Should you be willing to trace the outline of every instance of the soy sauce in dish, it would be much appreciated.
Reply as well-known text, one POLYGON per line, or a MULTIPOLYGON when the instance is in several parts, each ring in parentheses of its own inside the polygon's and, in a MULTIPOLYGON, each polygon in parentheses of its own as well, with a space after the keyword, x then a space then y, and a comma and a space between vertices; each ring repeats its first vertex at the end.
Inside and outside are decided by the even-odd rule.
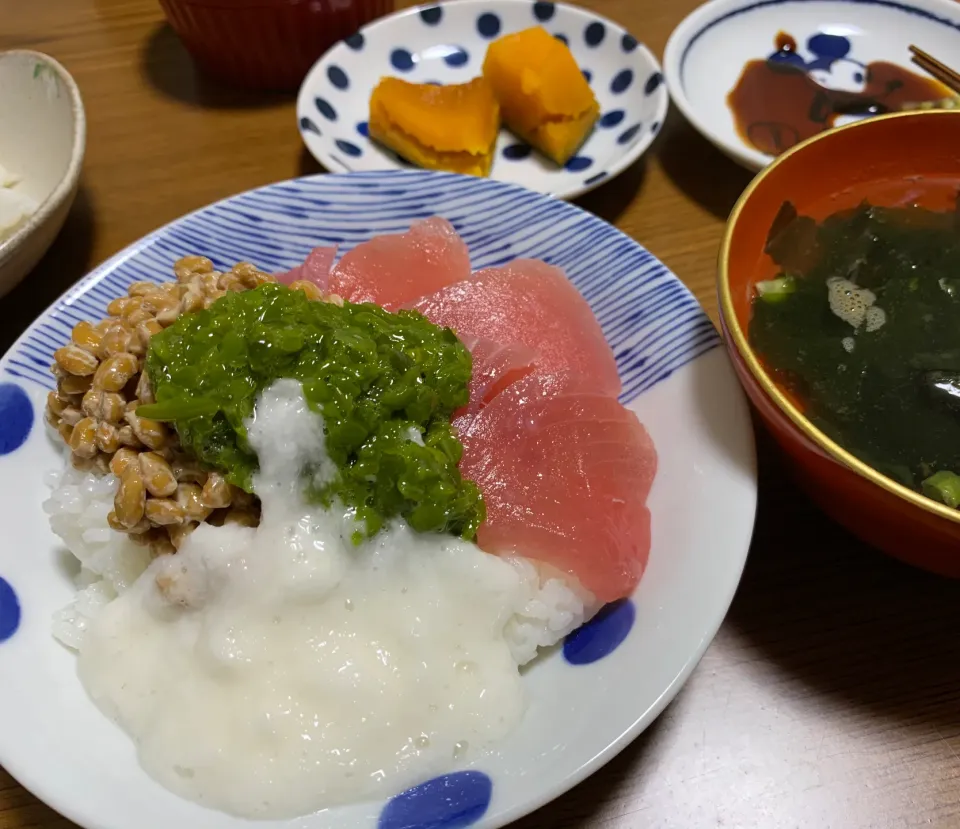
POLYGON ((814 57, 808 61, 801 55, 794 37, 781 31, 774 40, 776 49, 767 59, 747 61, 736 84, 726 98, 738 132, 747 144, 764 153, 776 155, 798 143, 836 125, 842 116, 860 117, 899 111, 912 104, 942 100, 951 93, 939 82, 892 63, 880 60, 865 64, 849 59, 850 41, 846 38, 819 33, 807 40, 807 49, 814 57))
POLYGON ((757 284, 749 330, 749 341, 778 384, 799 403, 812 422, 833 440, 884 475, 953 507, 960 506, 960 214, 957 210, 938 212, 916 206, 878 207, 867 203, 831 214, 820 223, 800 214, 787 202, 774 222, 765 250, 780 269, 777 278, 757 284))

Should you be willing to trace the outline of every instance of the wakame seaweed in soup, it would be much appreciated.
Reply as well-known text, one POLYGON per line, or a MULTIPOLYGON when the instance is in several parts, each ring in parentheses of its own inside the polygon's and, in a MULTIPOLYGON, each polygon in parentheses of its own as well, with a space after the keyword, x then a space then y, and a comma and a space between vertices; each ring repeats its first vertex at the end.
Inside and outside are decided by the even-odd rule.
POLYGON ((894 208, 865 205, 831 215, 819 224, 785 204, 775 221, 765 249, 781 270, 777 278, 758 284, 748 333, 752 346, 779 383, 801 401, 809 418, 832 439, 875 469, 901 483, 956 508, 960 503, 960 216, 954 212, 936 212, 914 206, 894 208))

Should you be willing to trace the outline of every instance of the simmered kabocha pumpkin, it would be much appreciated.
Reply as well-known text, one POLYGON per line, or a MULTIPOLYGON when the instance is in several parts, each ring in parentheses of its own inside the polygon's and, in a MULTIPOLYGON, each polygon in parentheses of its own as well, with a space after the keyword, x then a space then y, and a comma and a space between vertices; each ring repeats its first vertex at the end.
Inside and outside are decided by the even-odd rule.
POLYGON ((541 27, 535 27, 503 36, 489 46, 483 66, 483 75, 490 83, 500 105, 503 120, 508 128, 558 164, 563 165, 580 147, 590 132, 599 114, 599 105, 568 47, 541 27))
POLYGON ((374 139, 420 167, 481 176, 489 174, 500 124, 499 107, 489 83, 481 77, 464 84, 442 86, 412 83, 395 78, 383 78, 373 92, 370 102, 369 134, 374 139))

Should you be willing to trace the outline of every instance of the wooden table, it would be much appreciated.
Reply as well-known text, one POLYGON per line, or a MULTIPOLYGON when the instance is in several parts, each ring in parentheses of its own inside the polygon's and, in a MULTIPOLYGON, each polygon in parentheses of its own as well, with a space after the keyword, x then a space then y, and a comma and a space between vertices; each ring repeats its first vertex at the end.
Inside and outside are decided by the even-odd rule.
MULTIPOLYGON (((914 826, 960 826, 960 587, 905 568, 866 548, 818 513, 784 476, 775 449, 760 436, 761 499, 755 539, 742 585, 719 635, 684 690, 654 725, 607 767, 564 797, 518 824, 519 829, 698 827, 881 829, 914 826)), ((209 202, 249 188, 320 169, 302 148, 295 126, 293 96, 256 96, 223 89, 199 77, 153 0, 0 0, 0 48, 35 48, 59 58, 74 75, 85 99, 89 124, 85 172, 76 205, 50 253, 24 284, 0 302, 0 348, 4 349, 59 293, 102 260, 154 228, 209 202)), ((652 152, 621 177, 582 199, 581 204, 645 244, 691 287, 715 320, 714 263, 725 217, 750 176, 717 153, 673 111, 652 152)), ((626 26, 660 55, 672 28, 696 5, 694 0, 591 0, 587 4, 626 26)), ((71 824, 34 799, 0 769, 0 829, 67 829, 71 824)))

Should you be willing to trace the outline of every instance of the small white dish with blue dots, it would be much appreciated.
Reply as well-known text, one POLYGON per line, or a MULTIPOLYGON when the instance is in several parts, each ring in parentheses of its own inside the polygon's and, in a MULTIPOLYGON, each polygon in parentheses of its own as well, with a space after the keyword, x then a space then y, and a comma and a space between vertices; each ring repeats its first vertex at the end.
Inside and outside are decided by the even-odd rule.
POLYGON ((767 166, 778 153, 822 131, 862 117, 901 109, 906 86, 889 70, 889 63, 922 78, 925 74, 911 64, 910 44, 915 44, 937 56, 960 54, 960 7, 955 0, 712 0, 693 11, 671 34, 664 53, 664 73, 672 100, 700 133, 733 160, 754 171, 767 166), (740 82, 747 62, 766 62, 771 80, 761 91, 768 104, 738 119, 727 98, 740 82), (794 81, 798 72, 810 78, 803 94, 798 94, 794 81))
POLYGON ((587 10, 559 3, 524 0, 459 0, 409 9, 376 21, 331 48, 309 71, 298 94, 297 114, 300 133, 310 153, 331 172, 408 168, 407 162, 367 137, 370 94, 383 76, 396 76, 415 83, 459 84, 479 76, 488 45, 499 36, 539 24, 567 44, 599 102, 601 117, 581 149, 561 168, 505 129, 500 132, 490 177, 566 199, 583 194, 622 172, 642 155, 652 143, 666 115, 669 101, 658 61, 648 49, 622 27, 587 10))
MULTIPOLYGON (((319 175, 271 184, 204 207, 146 236, 98 267, 43 313, 0 360, 0 521, 6 537, 0 547, 0 765, 37 796, 84 829, 489 829, 504 826, 556 798, 609 761, 657 717, 691 674, 719 628, 739 582, 753 530, 757 488, 753 435, 747 403, 712 322, 684 284, 642 246, 602 220, 565 201, 489 179, 414 170, 319 175), (75 596, 75 571, 42 506, 49 493, 47 476, 65 463, 44 422, 54 351, 68 343, 77 321, 103 318, 108 304, 136 282, 169 280, 174 260, 202 252, 221 270, 243 260, 277 273, 302 262, 314 245, 338 246, 341 256, 375 235, 405 231, 414 221, 434 215, 448 219, 466 243, 472 269, 500 266, 515 259, 536 258, 561 268, 590 305, 616 358, 623 404, 639 416, 656 445, 658 470, 647 502, 652 528, 649 563, 632 597, 615 602, 525 669, 520 679, 527 708, 515 730, 488 752, 452 761, 449 769, 401 793, 386 789, 379 800, 333 807, 301 818, 250 822, 183 800, 158 784, 139 766, 135 744, 91 702, 77 676, 77 659, 53 638, 53 616, 75 596)), ((105 512, 85 526, 103 543, 105 512)))

